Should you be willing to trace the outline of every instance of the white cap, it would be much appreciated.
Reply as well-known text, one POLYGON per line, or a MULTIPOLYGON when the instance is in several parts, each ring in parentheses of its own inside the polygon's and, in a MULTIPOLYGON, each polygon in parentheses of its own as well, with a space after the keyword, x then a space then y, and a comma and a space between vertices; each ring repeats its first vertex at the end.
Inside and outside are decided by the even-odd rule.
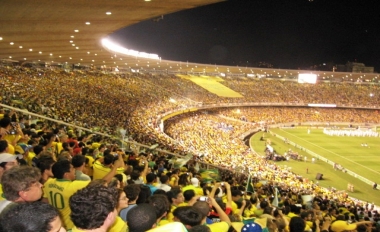
POLYGON ((5 163, 10 162, 16 160, 16 158, 19 158, 20 159, 24 157, 21 155, 14 155, 7 153, 1 153, 0 156, 0 163, 4 163, 5 161, 5 163))
POLYGON ((191 179, 192 186, 193 185, 196 187, 200 186, 199 185, 199 180, 197 178, 194 177, 192 178, 191 179))

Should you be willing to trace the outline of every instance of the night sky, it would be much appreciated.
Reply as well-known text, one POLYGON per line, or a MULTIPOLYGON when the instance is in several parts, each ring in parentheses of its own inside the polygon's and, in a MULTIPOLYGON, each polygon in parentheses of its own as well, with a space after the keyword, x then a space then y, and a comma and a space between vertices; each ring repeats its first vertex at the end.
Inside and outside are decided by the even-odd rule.
POLYGON ((375 71, 380 72, 380 24, 379 3, 373 0, 364 1, 354 0, 339 1, 335 0, 232 0, 163 16, 163 19, 149 20, 130 26, 115 33, 112 38, 128 48, 151 53, 156 53, 164 59, 212 64, 248 66, 255 66, 259 62, 271 63, 276 68, 292 69, 297 68, 307 68, 313 65, 332 62, 336 64, 345 64, 349 61, 363 63, 367 66, 375 66, 375 71))

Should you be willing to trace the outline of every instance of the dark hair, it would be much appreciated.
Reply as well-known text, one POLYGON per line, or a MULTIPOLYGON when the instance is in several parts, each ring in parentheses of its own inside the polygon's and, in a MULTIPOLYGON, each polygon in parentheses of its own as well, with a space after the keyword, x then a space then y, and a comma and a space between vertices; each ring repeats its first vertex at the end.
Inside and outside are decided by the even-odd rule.
POLYGON ((76 168, 81 167, 85 162, 85 157, 82 155, 78 155, 80 154, 76 155, 72 158, 71 162, 75 169, 76 168))
POLYGON ((207 225, 197 225, 193 227, 189 229, 188 228, 188 232, 211 232, 210 226, 209 228, 207 225))
POLYGON ((79 228, 87 230, 94 229, 101 227, 109 214, 115 210, 118 201, 117 196, 117 190, 114 188, 109 188, 102 185, 91 185, 93 186, 88 186, 78 191, 70 197, 69 202, 70 207, 71 211, 70 217, 75 226, 79 228))
POLYGON ((171 188, 171 190, 166 193, 169 201, 172 203, 173 203, 172 198, 175 198, 176 199, 181 192, 182 194, 182 190, 179 188, 171 188))
POLYGON ((70 172, 71 165, 70 161, 62 159, 64 160, 62 160, 57 161, 54 165, 53 163, 52 170, 53 174, 55 178, 59 179, 63 179, 65 173, 70 172))
POLYGON ((10 201, 16 201, 20 196, 18 192, 28 190, 31 186, 31 185, 38 182, 41 177, 41 173, 37 168, 29 166, 17 166, 19 167, 14 167, 8 170, 2 175, 1 180, 3 190, 4 198, 10 201))
POLYGON ((162 217, 164 214, 169 212, 170 210, 170 203, 165 195, 158 194, 156 195, 150 196, 147 201, 147 203, 151 205, 155 208, 156 216, 158 218, 162 217))
POLYGON ((34 147, 33 148, 33 152, 37 155, 39 155, 43 150, 43 146, 39 145, 38 145, 34 147))
POLYGON ((7 117, 4 116, 0 121, 0 127, 5 128, 11 124, 11 118, 7 117))
POLYGON ((183 193, 185 201, 189 201, 196 195, 194 190, 193 189, 189 189, 183 192, 183 193))
POLYGON ((36 202, 16 204, 2 214, 0 221, 2 231, 11 232, 16 232, 20 231, 27 232, 33 232, 37 231, 42 232, 49 232, 52 228, 51 223, 57 218, 59 218, 59 214, 58 210, 51 205, 47 203, 36 201, 36 202))
POLYGON ((52 167, 50 166, 55 163, 55 160, 51 157, 47 156, 43 156, 39 158, 38 157, 36 165, 40 171, 41 173, 42 174, 43 174, 45 170, 48 170, 52 167))
POLYGON ((142 185, 138 185, 140 186, 140 190, 141 190, 139 194, 138 198, 136 202, 136 204, 145 203, 146 203, 146 202, 148 198, 148 197, 152 195, 152 193, 150 189, 150 187, 140 184, 142 185))
POLYGON ((166 191, 165 191, 162 189, 158 189, 154 191, 153 195, 164 195, 167 199, 166 195, 166 191))
POLYGON ((103 156, 104 158, 104 165, 108 165, 113 163, 115 159, 115 157, 113 155, 109 154, 103 156))
POLYGON ((210 212, 210 207, 208 203, 204 201, 198 201, 194 203, 193 207, 197 209, 202 215, 203 218, 207 216, 210 212))
POLYGON ((294 217, 292 217, 289 222, 289 231, 292 232, 302 232, 304 231, 306 222, 300 217, 296 216, 294 217))
POLYGON ((141 190, 139 185, 137 184, 131 184, 126 186, 125 185, 124 189, 123 189, 126 194, 126 195, 129 200, 129 201, 133 201, 136 200, 139 195, 139 194, 141 190))
POLYGON ((156 221, 157 220, 155 208, 152 205, 144 203, 136 206, 131 209, 130 210, 127 215, 127 219, 128 223, 129 231, 138 232, 144 232, 152 228, 156 221))
POLYGON ((151 183, 152 182, 156 179, 156 175, 154 173, 150 173, 146 175, 146 179, 147 183, 151 183))
POLYGON ((203 219, 202 214, 199 210, 191 206, 181 206, 183 207, 178 207, 173 211, 173 215, 180 220, 180 222, 186 226, 189 226, 194 227, 192 226, 200 225, 202 220, 203 219))
POLYGON ((167 182, 169 178, 167 175, 161 175, 160 178, 159 177, 161 183, 163 184, 167 182))
POLYGON ((2 153, 6 151, 4 150, 6 150, 8 146, 8 142, 5 140, 0 140, 0 152, 2 153))
POLYGON ((185 174, 182 174, 179 176, 178 185, 181 185, 183 187, 189 185, 190 182, 189 182, 188 178, 188 174, 184 173, 185 174))

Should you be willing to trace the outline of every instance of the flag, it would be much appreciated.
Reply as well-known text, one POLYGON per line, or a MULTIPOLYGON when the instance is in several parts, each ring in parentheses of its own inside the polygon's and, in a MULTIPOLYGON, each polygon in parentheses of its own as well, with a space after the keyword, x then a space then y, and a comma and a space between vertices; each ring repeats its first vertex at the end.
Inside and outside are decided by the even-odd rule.
POLYGON ((251 178, 251 175, 249 175, 247 182, 246 188, 246 192, 250 192, 253 193, 254 191, 251 178))
POLYGON ((272 206, 278 207, 279 202, 278 201, 278 190, 276 186, 275 189, 274 187, 275 193, 274 198, 272 202, 272 206))
POLYGON ((203 181, 207 182, 211 182, 215 180, 216 181, 220 181, 220 178, 219 174, 218 169, 209 169, 207 170, 201 170, 200 172, 202 180, 203 181))
POLYGON ((189 154, 185 155, 187 156, 183 156, 182 158, 173 157, 170 161, 169 159, 169 163, 172 163, 175 169, 176 168, 180 168, 185 165, 186 165, 186 164, 189 160, 193 158, 193 155, 189 154))

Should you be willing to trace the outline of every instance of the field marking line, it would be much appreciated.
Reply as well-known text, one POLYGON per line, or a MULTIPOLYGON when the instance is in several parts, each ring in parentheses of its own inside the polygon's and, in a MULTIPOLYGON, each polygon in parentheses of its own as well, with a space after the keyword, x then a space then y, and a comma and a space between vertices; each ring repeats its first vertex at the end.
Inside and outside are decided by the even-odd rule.
MULTIPOLYGON (((337 153, 331 151, 320 146, 310 142, 293 134, 290 133, 280 128, 280 130, 292 136, 297 138, 310 144, 314 146, 322 149, 337 156, 346 160, 362 167, 377 174, 380 174, 380 172, 374 170, 358 163, 349 159, 348 159, 344 156, 342 156, 337 153)), ((325 158, 327 159, 328 158, 324 157, 325 158)))

